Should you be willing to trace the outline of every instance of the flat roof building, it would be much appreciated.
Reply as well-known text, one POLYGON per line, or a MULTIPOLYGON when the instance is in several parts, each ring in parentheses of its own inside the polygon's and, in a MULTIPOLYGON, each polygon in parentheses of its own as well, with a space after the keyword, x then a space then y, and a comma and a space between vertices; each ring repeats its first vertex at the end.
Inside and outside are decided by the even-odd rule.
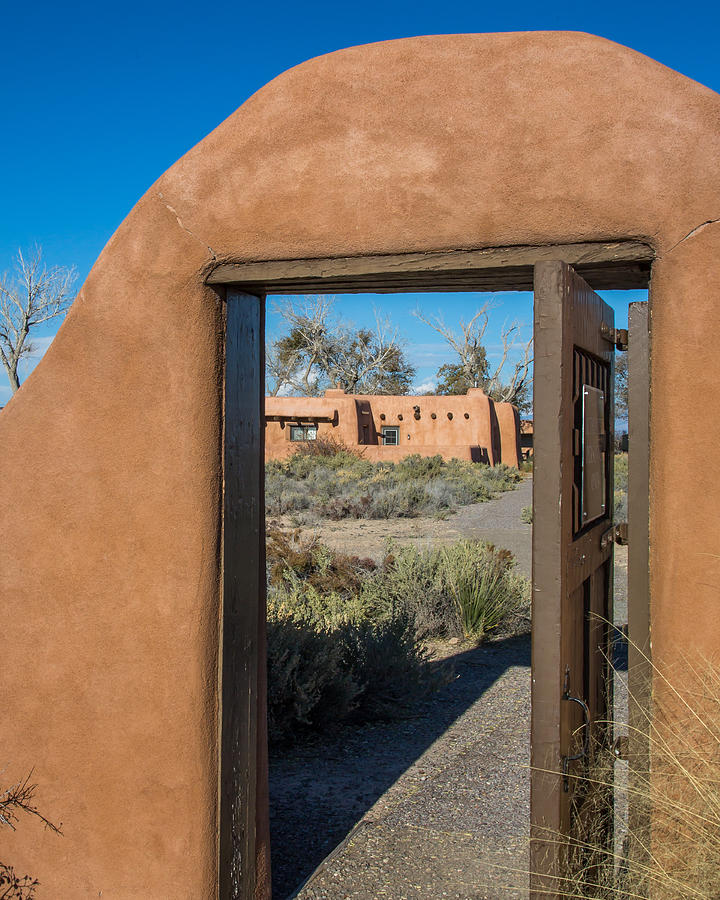
POLYGON ((292 454, 301 443, 331 436, 353 450, 361 449, 366 459, 394 461, 415 453, 425 456, 441 455, 446 459, 456 458, 488 463, 518 466, 521 459, 519 414, 513 404, 494 402, 481 389, 475 388, 462 395, 350 395, 339 389, 326 390, 322 397, 267 397, 265 403, 266 432, 265 451, 266 459, 282 459, 292 454))

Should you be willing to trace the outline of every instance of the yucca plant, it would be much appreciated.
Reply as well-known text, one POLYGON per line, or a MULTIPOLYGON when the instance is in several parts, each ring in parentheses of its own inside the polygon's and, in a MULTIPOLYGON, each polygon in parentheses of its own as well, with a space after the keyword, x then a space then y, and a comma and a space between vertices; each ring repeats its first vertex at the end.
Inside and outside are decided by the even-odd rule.
POLYGON ((464 541, 443 550, 444 574, 448 588, 456 604, 465 635, 479 639, 497 627, 515 611, 522 599, 519 582, 512 574, 514 559, 508 551, 498 550, 492 545, 469 541, 464 541))

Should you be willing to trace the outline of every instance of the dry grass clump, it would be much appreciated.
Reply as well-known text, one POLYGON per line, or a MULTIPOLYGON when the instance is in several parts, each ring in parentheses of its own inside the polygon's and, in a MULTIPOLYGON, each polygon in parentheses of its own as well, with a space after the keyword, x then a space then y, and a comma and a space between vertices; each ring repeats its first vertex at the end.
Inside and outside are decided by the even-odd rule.
MULTIPOLYGON (((627 764, 627 777, 615 777, 615 814, 611 803, 613 762, 609 749, 598 749, 586 778, 582 779, 578 792, 583 807, 577 819, 587 830, 576 833, 570 841, 550 834, 542 840, 560 844, 567 861, 563 872, 547 883, 552 896, 609 900, 637 900, 648 897, 658 900, 717 900, 720 896, 720 669, 712 663, 686 661, 670 673, 651 665, 653 686, 652 716, 645 696, 629 698, 640 713, 640 721, 629 734, 630 758, 627 764), (621 852, 611 838, 613 824, 623 837, 621 852), (650 766, 647 760, 642 747, 649 748, 650 766), (617 808, 630 810, 618 817, 617 808)), ((627 724, 619 728, 627 734, 627 724)))

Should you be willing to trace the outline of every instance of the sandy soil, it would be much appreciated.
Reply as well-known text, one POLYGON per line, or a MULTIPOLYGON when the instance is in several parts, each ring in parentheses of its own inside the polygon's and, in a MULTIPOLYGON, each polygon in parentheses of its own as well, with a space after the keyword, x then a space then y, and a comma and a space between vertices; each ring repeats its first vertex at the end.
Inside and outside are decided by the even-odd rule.
MULTIPOLYGON (((530 550, 531 526, 521 522, 522 509, 532 505, 532 480, 528 477, 514 490, 502 493, 491 501, 463 507, 443 520, 423 517, 410 519, 322 521, 314 526, 301 526, 301 532, 308 537, 314 536, 334 549, 347 554, 371 558, 379 562, 386 555, 388 540, 424 548, 444 545, 466 538, 476 538, 486 540, 515 553, 519 570, 530 576, 530 550)), ((284 518, 280 523, 285 527, 294 528, 291 518, 284 518)))

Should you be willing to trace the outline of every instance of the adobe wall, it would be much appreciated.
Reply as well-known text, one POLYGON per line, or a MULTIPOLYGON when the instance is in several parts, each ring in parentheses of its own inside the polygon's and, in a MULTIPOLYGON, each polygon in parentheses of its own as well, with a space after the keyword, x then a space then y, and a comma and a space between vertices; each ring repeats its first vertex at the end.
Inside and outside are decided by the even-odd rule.
POLYGON ((519 418, 512 404, 494 402, 480 389, 475 388, 462 395, 445 396, 427 395, 349 395, 340 390, 327 390, 322 398, 266 397, 266 414, 274 417, 283 416, 285 421, 267 421, 265 432, 265 459, 281 459, 290 456, 299 444, 290 440, 291 423, 312 420, 317 417, 330 418, 332 422, 318 422, 318 437, 333 437, 352 449, 361 450, 365 458, 374 461, 396 461, 410 454, 426 456, 440 455, 449 460, 453 458, 519 466, 519 418), (381 435, 383 426, 396 426, 399 430, 399 445, 383 445, 381 435))
MULTIPOLYGON (((219 611, 223 305, 221 295, 203 285, 205 276, 219 262, 379 254, 492 246, 634 239, 648 242, 656 252, 651 289, 652 337, 651 556, 653 648, 656 659, 672 656, 678 646, 714 654, 720 634, 716 605, 720 570, 720 485, 702 474, 719 439, 714 336, 720 328, 720 96, 628 48, 576 32, 422 37, 352 48, 309 61, 269 83, 158 180, 138 203, 107 244, 45 358, 0 416, 0 581, 5 635, 1 694, 11 723, 3 735, 4 778, 10 780, 34 767, 44 813, 63 822, 65 837, 51 836, 30 820, 4 839, 4 851, 19 870, 36 873, 48 898, 214 898, 217 866, 217 659, 219 611)), ((266 844, 261 833, 261 866, 266 863, 266 844)))

